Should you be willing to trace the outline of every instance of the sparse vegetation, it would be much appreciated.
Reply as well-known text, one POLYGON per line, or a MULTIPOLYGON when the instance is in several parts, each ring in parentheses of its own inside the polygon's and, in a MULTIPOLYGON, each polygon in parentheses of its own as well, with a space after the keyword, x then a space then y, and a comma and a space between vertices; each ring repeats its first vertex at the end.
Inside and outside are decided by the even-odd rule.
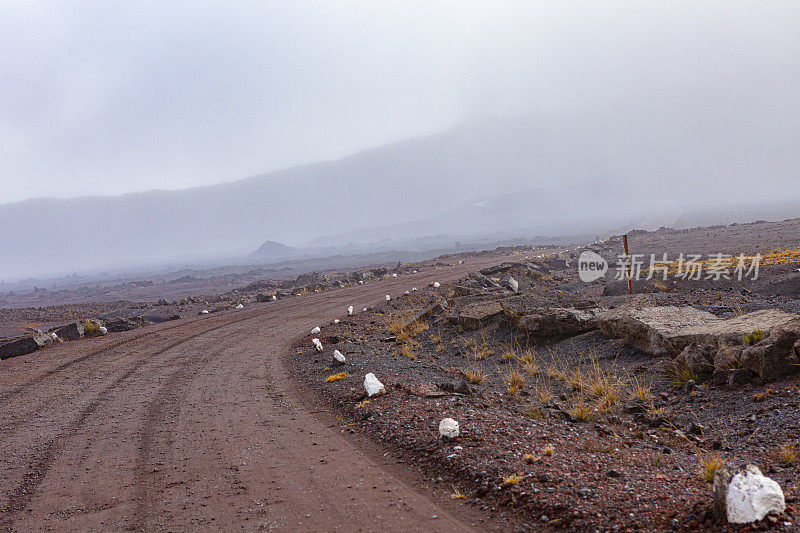
POLYGON ((684 385, 690 381, 690 380, 699 381, 699 376, 683 362, 677 362, 677 361, 667 366, 667 373, 671 375, 679 385, 684 385))
POLYGON ((585 401, 581 400, 575 404, 569 412, 576 420, 584 422, 591 421, 594 417, 594 413, 592 409, 585 401))
POLYGON ((533 402, 531 402, 528 407, 524 413, 525 416, 534 420, 541 420, 546 417, 544 412, 540 406, 533 402))
POLYGON ((756 344, 761 341, 764 337, 764 333, 761 329, 757 329, 752 332, 743 336, 743 343, 746 345, 752 345, 756 344))
POLYGON ((532 464, 539 461, 540 457, 530 453, 526 453, 522 458, 524 462, 528 464, 532 464))
POLYGON ((402 356, 407 357, 412 360, 416 360, 417 356, 412 345, 410 344, 403 344, 398 350, 398 354, 402 356))
POLYGON ((427 322, 420 320, 412 320, 408 315, 391 315, 386 322, 386 331, 391 334, 396 336, 399 341, 403 341, 417 337, 421 333, 428 330, 429 326, 427 322))
POLYGON ((506 391, 512 396, 516 396, 521 389, 525 386, 526 381, 524 376, 520 371, 512 370, 505 376, 504 380, 506 387, 506 391))
POLYGON ((489 346, 485 338, 482 338, 481 342, 476 341, 472 342, 468 341, 465 345, 465 347, 468 351, 473 359, 478 360, 483 360, 495 353, 489 346))
POLYGON ((101 335, 100 327, 99 323, 93 320, 86 320, 84 324, 84 337, 95 337, 101 335))
POLYGON ((752 393, 751 398, 756 402, 762 402, 768 399, 772 395, 774 391, 772 389, 768 389, 760 392, 752 393))
POLYGON ((700 457, 701 464, 700 469, 700 476, 707 484, 713 484, 715 472, 725 464, 722 459, 718 454, 708 454, 702 454, 700 457))
POLYGON ((348 373, 343 371, 337 374, 334 374, 327 377, 325 381, 329 383, 341 380, 346 378, 350 375, 348 373))
POLYGON ((520 475, 516 474, 514 474, 509 476, 502 479, 503 485, 509 486, 513 486, 518 484, 524 477, 520 475))
POLYGON ((481 384, 485 381, 487 377, 485 372, 476 365, 471 365, 471 366, 463 370, 463 372, 468 382, 472 384, 481 384))
POLYGON ((783 464, 789 464, 794 463, 797 459, 797 447, 795 443, 787 441, 782 446, 778 447, 774 454, 775 459, 783 464))
POLYGON ((517 353, 512 349, 508 349, 502 354, 502 358, 505 362, 509 363, 514 362, 517 358, 517 353))
POLYGON ((545 404, 550 403, 553 399, 553 394, 547 386, 542 384, 538 384, 535 389, 535 397, 537 401, 541 404, 545 404))
POLYGON ((652 402, 653 396, 650 387, 648 387, 639 382, 635 377, 631 382, 629 387, 627 390, 630 398, 640 400, 646 402, 652 402))

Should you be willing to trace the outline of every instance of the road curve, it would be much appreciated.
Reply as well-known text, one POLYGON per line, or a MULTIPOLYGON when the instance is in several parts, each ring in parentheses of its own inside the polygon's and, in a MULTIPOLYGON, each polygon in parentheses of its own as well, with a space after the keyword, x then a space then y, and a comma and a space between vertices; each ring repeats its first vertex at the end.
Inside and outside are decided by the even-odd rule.
MULTIPOLYGON (((446 281, 501 259, 482 255, 458 265, 355 287, 304 296, 98 338, 65 343, 31 355, 0 362, 0 530, 225 530, 276 529, 288 531, 373 531, 381 529, 408 531, 473 531, 480 518, 473 509, 427 495, 419 476, 399 469, 361 436, 342 432, 340 422, 309 403, 308 396, 300 393, 288 361, 290 344, 313 327, 343 315, 347 305, 365 306, 434 280, 446 281)), ((479 529, 502 529, 502 525, 481 522, 479 529)))

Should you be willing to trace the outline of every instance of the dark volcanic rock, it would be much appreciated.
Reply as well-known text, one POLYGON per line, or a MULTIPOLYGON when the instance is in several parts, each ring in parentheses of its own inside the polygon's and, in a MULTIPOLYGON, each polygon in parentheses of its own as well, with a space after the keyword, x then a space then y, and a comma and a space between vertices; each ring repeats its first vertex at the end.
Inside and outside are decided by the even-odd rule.
POLYGON ((82 338, 84 335, 84 324, 78 321, 76 321, 54 329, 50 331, 54 331, 62 340, 76 340, 82 338))
POLYGON ((36 333, 36 334, 20 337, 4 343, 0 345, 0 359, 4 359, 27 354, 32 353, 45 346, 50 345, 53 341, 52 336, 41 333, 36 333))
POLYGON ((145 325, 145 320, 140 317, 136 317, 132 318, 119 318, 105 322, 105 327, 111 332, 119 332, 132 330, 145 325))

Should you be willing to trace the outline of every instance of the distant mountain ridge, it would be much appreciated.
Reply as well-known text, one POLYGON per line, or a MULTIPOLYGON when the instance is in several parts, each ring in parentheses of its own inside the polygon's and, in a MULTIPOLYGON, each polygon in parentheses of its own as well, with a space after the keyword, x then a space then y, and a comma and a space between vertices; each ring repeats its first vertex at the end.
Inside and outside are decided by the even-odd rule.
MULTIPOLYGON (((712 105, 690 109, 679 121, 671 113, 648 110, 646 121, 630 108, 624 116, 612 108, 591 114, 543 115, 467 122, 438 134, 399 142, 355 154, 340 160, 306 165, 228 183, 176 191, 154 191, 111 197, 85 197, 65 200, 37 199, 0 206, 0 277, 58 275, 71 272, 249 255, 268 237, 294 247, 313 240, 319 248, 344 243, 321 237, 363 233, 362 242, 438 235, 519 234, 520 229, 540 234, 597 233, 649 215, 650 211, 711 198, 724 207, 735 192, 745 198, 767 197, 800 198, 800 151, 796 150, 800 129, 794 115, 774 126, 775 117, 744 117, 759 127, 759 143, 755 143, 712 105), (730 183, 750 183, 755 175, 760 177, 752 188, 732 187, 730 183), (704 131, 703 150, 696 149, 697 131, 704 131), (726 181, 698 180, 696 176, 725 176, 726 181)), ((675 212, 657 218, 675 219, 675 212)))
POLYGON ((267 240, 247 257, 251 259, 260 260, 269 260, 269 261, 293 258, 298 257, 302 255, 302 251, 296 248, 287 246, 278 242, 267 240))

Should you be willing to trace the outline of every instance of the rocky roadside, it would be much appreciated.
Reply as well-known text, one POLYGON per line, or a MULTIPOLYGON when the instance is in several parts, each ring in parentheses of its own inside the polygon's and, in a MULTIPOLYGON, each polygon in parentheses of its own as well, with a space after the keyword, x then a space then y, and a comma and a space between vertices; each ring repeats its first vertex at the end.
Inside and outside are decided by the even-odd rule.
POLYGON ((429 473, 440 489, 481 509, 515 518, 521 530, 624 531, 731 530, 798 530, 796 433, 800 423, 797 370, 798 322, 791 299, 779 301, 748 288, 748 295, 722 290, 697 291, 692 286, 628 296, 615 294, 612 284, 580 284, 568 267, 573 251, 561 255, 508 262, 447 286, 410 289, 375 308, 343 317, 312 336, 320 340, 321 352, 311 345, 311 335, 298 343, 295 361, 299 375, 326 400, 351 417, 361 430, 401 453, 404 460, 429 473), (747 525, 734 525, 714 511, 713 481, 719 466, 753 463, 782 487, 786 508, 747 525), (369 372, 384 384, 387 393, 367 398, 363 382, 369 372), (438 428, 445 417, 459 422, 459 436, 443 440, 438 428), (743 306, 753 313, 722 311, 743 306), (335 351, 347 361, 334 360, 335 351), (732 348, 740 357, 729 358, 732 348))

